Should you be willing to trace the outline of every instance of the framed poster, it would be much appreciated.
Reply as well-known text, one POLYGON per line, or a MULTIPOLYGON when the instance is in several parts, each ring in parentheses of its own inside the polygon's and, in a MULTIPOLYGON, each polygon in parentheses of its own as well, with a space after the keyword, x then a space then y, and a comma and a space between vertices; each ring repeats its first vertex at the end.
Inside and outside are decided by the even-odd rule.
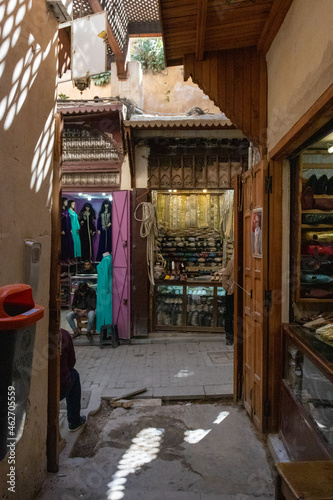
POLYGON ((263 208, 259 208, 252 211, 251 220, 251 232, 252 254, 255 258, 256 257, 262 258, 262 232, 263 212, 263 208))

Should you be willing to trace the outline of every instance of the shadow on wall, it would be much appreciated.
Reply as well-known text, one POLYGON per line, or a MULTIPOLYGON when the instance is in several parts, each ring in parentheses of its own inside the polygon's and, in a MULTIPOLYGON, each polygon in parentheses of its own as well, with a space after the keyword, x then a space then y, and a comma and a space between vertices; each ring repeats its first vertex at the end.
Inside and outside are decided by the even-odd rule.
MULTIPOLYGON (((13 134, 15 126, 23 126, 17 120, 22 114, 22 109, 25 104, 31 109, 38 104, 38 98, 45 89, 47 83, 36 80, 41 71, 42 65, 49 56, 56 57, 57 43, 57 24, 47 13, 42 11, 32 0, 10 0, 0 7, 0 21, 3 27, 0 49, 0 82, 1 86, 0 115, 0 126, 3 131, 13 134), (46 34, 45 28, 48 24, 49 19, 50 39, 46 34), (35 34, 43 33, 43 40, 35 34)), ((56 91, 56 73, 55 71, 53 94, 48 101, 55 104, 45 117, 38 123, 36 117, 30 116, 31 120, 35 122, 29 133, 30 140, 26 147, 33 147, 31 166, 31 174, 30 189, 37 193, 40 189, 43 181, 49 176, 50 180, 51 168, 54 140, 54 122, 56 91)), ((51 195, 51 185, 48 195, 48 203, 51 195)), ((30 158, 28 152, 25 158, 30 158)), ((48 98, 46 94, 46 103, 48 98)))

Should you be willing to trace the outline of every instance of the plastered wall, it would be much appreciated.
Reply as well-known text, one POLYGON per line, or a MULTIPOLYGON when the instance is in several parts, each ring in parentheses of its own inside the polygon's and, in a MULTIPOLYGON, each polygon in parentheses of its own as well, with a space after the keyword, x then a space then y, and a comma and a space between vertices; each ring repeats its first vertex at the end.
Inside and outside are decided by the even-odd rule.
POLYGON ((333 0, 294 0, 292 5, 267 55, 268 75, 268 150, 272 149, 325 91, 333 82, 333 0))
MULTIPOLYGON (((118 80, 115 62, 111 66, 111 82, 103 86, 96 86, 91 82, 90 87, 81 93, 73 85, 71 81, 64 82, 59 85, 59 93, 64 94, 73 99, 93 99, 95 96, 108 98, 113 97, 124 97, 133 101, 138 107, 143 109, 147 113, 154 113, 177 114, 187 113, 191 108, 197 106, 212 113, 220 113, 220 111, 208 97, 203 92, 199 87, 190 80, 184 83, 183 70, 182 66, 166 68, 162 73, 153 74, 152 72, 142 73, 140 62, 134 61, 130 61, 128 67, 128 80, 118 80)), ((62 78, 64 80, 69 78, 69 73, 62 78)))
POLYGON ((0 210, 2 215, 0 225, 0 286, 24 282, 24 239, 33 239, 42 244, 38 292, 34 297, 35 302, 45 307, 45 318, 39 322, 36 333, 33 371, 26 423, 23 436, 16 446, 16 485, 15 494, 8 492, 7 475, 10 467, 6 458, 0 462, 0 498, 32 499, 41 486, 46 474, 47 394, 47 373, 48 313, 51 239, 51 220, 50 216, 54 126, 54 114, 56 98, 57 24, 52 15, 47 13, 45 0, 10 0, 0 11, 2 29, 0 69, 0 137, 1 151, 0 174, 0 210))

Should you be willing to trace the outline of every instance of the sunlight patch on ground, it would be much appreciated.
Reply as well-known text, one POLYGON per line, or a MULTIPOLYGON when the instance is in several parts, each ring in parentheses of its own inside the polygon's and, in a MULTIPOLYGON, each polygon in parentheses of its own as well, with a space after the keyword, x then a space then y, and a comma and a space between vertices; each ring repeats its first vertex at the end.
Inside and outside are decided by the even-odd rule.
POLYGON ((222 422, 229 414, 229 412, 227 411, 224 411, 220 412, 216 419, 213 423, 216 424, 218 424, 222 422))
POLYGON ((126 478, 129 474, 134 473, 140 470, 142 466, 154 460, 157 456, 160 449, 164 429, 150 428, 146 428, 139 432, 132 442, 133 443, 125 453, 119 463, 117 472, 113 475, 112 480, 108 485, 107 498, 109 500, 119 500, 125 496, 124 490, 127 479, 126 478))
POLYGON ((204 439, 207 434, 211 431, 211 429, 207 430, 199 429, 195 430, 186 431, 185 434, 184 441, 191 444, 195 444, 204 439))
POLYGON ((194 372, 191 372, 187 369, 183 369, 181 370, 175 375, 173 376, 179 378, 183 378, 188 377, 194 375, 194 372))

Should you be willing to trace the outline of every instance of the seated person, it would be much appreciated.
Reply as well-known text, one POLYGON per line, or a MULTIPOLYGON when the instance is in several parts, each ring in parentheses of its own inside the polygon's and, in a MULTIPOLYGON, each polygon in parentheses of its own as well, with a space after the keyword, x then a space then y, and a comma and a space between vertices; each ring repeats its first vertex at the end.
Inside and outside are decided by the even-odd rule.
POLYGON ((61 338, 60 372, 60 401, 66 397, 67 411, 67 418, 70 431, 76 431, 86 423, 86 417, 80 415, 81 405, 81 387, 79 374, 75 368, 76 358, 72 339, 68 331, 60 328, 61 338))
POLYGON ((90 342, 93 340, 92 335, 94 324, 96 312, 96 293, 86 282, 82 282, 78 287, 74 294, 72 305, 72 312, 67 314, 67 320, 69 324, 73 331, 73 339, 80 335, 80 329, 76 325, 74 320, 78 318, 83 316, 87 316, 88 320, 87 329, 87 337, 90 342))
POLYGON ((80 274, 97 274, 97 271, 95 266, 89 261, 85 261, 83 265, 83 267, 80 272, 80 274))

